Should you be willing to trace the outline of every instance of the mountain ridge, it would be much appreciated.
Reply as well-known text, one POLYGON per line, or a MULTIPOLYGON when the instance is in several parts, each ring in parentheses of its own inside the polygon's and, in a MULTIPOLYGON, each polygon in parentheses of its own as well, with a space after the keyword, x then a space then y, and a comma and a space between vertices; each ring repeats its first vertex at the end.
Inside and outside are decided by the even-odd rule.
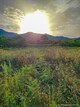
POLYGON ((4 37, 3 36, 7 38, 11 39, 18 35, 17 33, 9 32, 2 29, 0 29, 0 37, 4 37))
POLYGON ((45 33, 45 34, 36 33, 30 32, 25 33, 21 34, 19 34, 11 32, 6 31, 2 29, 0 29, 0 37, 3 36, 7 38, 12 39, 16 37, 17 36, 21 36, 23 38, 27 38, 28 35, 28 39, 30 37, 34 37, 32 38, 33 40, 37 38, 38 39, 40 37, 44 36, 49 40, 77 40, 75 39, 79 40, 78 39, 80 40, 80 37, 75 38, 71 38, 64 36, 55 36, 48 34, 45 33))

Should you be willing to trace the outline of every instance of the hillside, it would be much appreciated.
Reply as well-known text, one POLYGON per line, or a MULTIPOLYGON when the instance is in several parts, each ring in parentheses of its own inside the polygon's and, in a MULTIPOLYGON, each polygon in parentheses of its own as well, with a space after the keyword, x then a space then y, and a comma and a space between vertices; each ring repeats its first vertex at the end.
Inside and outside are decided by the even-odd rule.
POLYGON ((33 32, 24 33, 24 34, 17 34, 12 32, 7 32, 7 31, 0 29, 0 46, 3 46, 4 47, 4 46, 9 46, 10 48, 11 46, 16 46, 16 47, 25 47, 30 45, 30 46, 32 45, 33 47, 34 45, 39 46, 40 45, 40 46, 43 46, 43 45, 52 45, 53 46, 54 45, 55 46, 55 45, 59 45, 59 46, 80 46, 80 38, 68 38, 68 37, 64 37, 64 36, 53 36, 48 34, 38 34, 38 33, 33 33, 33 32), (4 46, 3 46, 4 43, 4 46), (8 42, 6 43, 6 42, 8 42))
POLYGON ((23 34, 19 34, 11 32, 8 32, 2 29, 0 29, 0 37, 3 36, 7 37, 5 38, 10 38, 11 39, 15 37, 16 36, 20 36, 24 38, 26 38, 26 37, 29 38, 33 39, 34 42, 35 41, 41 39, 42 36, 44 36, 49 40, 68 40, 72 38, 68 38, 63 36, 55 36, 47 34, 41 34, 30 32, 23 34), (28 36, 29 37, 27 37, 27 36, 28 36), (34 39, 35 39, 36 40, 34 40, 34 39))
POLYGON ((0 29, 0 37, 4 37, 3 36, 10 39, 15 38, 13 37, 18 36, 18 34, 17 33, 9 32, 6 31, 2 29, 0 29))

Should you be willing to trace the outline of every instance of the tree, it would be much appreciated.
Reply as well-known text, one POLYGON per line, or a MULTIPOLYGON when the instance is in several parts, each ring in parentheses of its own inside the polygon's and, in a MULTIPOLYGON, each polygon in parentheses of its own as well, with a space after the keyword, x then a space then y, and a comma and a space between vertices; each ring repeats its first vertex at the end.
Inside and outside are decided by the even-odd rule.
POLYGON ((8 47, 8 46, 10 42, 10 40, 5 37, 0 37, 0 47, 8 47))

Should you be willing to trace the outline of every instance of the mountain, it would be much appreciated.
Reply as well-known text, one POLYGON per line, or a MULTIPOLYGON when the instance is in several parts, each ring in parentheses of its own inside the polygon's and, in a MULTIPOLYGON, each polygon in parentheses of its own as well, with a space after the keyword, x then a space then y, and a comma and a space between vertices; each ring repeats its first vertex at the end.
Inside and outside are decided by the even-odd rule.
POLYGON ((68 40, 72 39, 67 37, 61 36, 55 36, 47 34, 40 34, 36 33, 28 32, 29 33, 21 34, 22 37, 28 39, 29 38, 33 40, 34 41, 35 40, 39 40, 37 39, 41 40, 39 39, 44 37, 49 40, 68 40))
POLYGON ((46 35, 40 34, 29 32, 27 33, 19 35, 23 38, 25 39, 23 40, 27 43, 31 43, 29 44, 34 43, 36 44, 37 42, 38 44, 42 43, 46 43, 48 41, 48 37, 46 35))
POLYGON ((55 36, 48 34, 41 34, 37 33, 29 32, 23 34, 19 34, 11 32, 8 32, 2 29, 0 29, 0 37, 4 36, 5 37, 11 39, 15 39, 16 38, 18 39, 17 40, 21 38, 22 38, 27 42, 29 42, 34 43, 39 42, 37 43, 46 41, 59 40, 57 41, 62 40, 80 40, 80 36, 79 38, 70 38, 63 36, 55 36), (17 36, 18 36, 19 37, 17 37, 17 36))
POLYGON ((2 29, 0 29, 0 37, 4 36, 5 37, 9 39, 11 39, 18 35, 17 33, 8 32, 2 29))
POLYGON ((80 37, 79 37, 74 40, 80 40, 80 37))
POLYGON ((43 34, 46 36, 47 36, 49 40, 69 40, 72 39, 67 37, 61 36, 55 36, 47 34, 43 34))
POLYGON ((70 38, 62 36, 55 36, 47 34, 41 34, 37 33, 29 32, 23 34, 19 34, 11 32, 8 32, 2 29, 0 29, 0 37, 6 37, 4 38, 0 38, 1 43, 1 47, 3 42, 3 47, 5 43, 5 46, 11 47, 9 46, 14 47, 19 47, 34 46, 54 46, 52 45, 57 46, 80 46, 80 37, 76 38, 70 38), (5 41, 7 42, 4 42, 5 41))

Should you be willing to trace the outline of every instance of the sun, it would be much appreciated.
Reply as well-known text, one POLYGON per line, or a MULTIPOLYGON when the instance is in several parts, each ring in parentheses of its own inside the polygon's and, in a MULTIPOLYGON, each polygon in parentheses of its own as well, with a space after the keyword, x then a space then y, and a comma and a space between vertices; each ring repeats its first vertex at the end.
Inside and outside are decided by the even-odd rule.
POLYGON ((48 33, 49 34, 50 33, 49 24, 48 16, 47 16, 46 12, 43 12, 39 10, 36 11, 32 13, 30 13, 24 16, 21 21, 20 24, 20 33, 32 32, 37 33, 48 33))

